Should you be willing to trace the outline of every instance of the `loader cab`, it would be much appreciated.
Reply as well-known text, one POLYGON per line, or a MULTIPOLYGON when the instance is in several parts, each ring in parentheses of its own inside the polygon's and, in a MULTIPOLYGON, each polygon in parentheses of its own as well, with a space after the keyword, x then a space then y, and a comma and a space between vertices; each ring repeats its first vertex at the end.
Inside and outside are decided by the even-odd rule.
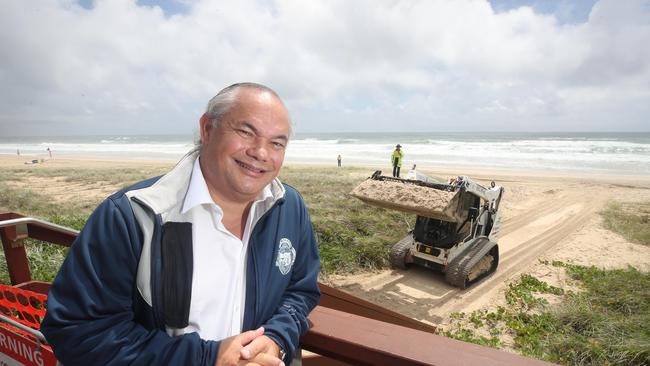
POLYGON ((459 236, 456 231, 457 225, 456 223, 421 216, 417 216, 413 234, 416 241, 429 246, 448 249, 455 245, 459 240, 459 236))
POLYGON ((461 192, 461 196, 456 208, 452 215, 442 219, 421 216, 417 216, 413 236, 416 241, 426 245, 439 248, 448 249, 467 238, 472 232, 472 223, 476 222, 481 202, 479 197, 467 192, 461 192))

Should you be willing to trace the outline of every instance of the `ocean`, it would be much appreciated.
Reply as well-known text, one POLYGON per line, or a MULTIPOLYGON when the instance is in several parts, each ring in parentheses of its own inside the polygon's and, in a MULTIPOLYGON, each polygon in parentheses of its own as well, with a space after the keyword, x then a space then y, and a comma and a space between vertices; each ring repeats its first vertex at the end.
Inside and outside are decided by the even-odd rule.
MULTIPOLYGON (((397 143, 401 144, 405 154, 403 168, 410 168, 414 163, 421 169, 476 167, 483 168, 548 170, 573 172, 612 173, 631 175, 650 175, 650 133, 478 133, 461 132, 455 133, 326 133, 299 134, 293 137, 287 149, 285 162, 305 163, 314 162, 336 165, 337 154, 342 156, 343 165, 362 165, 385 166, 388 170, 390 155, 397 143)), ((40 137, 0 137, 0 154, 16 155, 18 150, 27 158, 47 157, 46 148, 50 148, 53 154, 130 159, 178 159, 193 146, 195 137, 191 135, 139 135, 135 136, 62 136, 40 137)))

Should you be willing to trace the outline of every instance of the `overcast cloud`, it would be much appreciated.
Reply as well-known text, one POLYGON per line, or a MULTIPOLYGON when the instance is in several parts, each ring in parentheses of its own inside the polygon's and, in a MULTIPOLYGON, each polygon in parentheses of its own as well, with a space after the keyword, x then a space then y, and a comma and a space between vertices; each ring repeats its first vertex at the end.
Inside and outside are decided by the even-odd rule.
POLYGON ((4 135, 192 133, 207 100, 223 87, 238 81, 257 81, 275 88, 287 103, 299 132, 390 131, 650 131, 650 1, 601 0, 571 22, 572 2, 564 2, 552 12, 542 12, 539 7, 465 0, 447 1, 347 0, 309 1, 164 1, 161 6, 138 5, 134 0, 99 0, 92 3, 68 0, 48 1, 0 0, 0 85, 0 133, 4 135))

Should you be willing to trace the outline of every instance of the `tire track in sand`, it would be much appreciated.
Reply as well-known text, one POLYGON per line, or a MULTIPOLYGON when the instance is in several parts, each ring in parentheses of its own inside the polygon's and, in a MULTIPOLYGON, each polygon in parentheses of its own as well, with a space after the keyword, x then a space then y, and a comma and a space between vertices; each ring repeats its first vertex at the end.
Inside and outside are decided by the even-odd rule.
MULTIPOLYGON (((594 194, 582 193, 570 202, 561 202, 560 206, 574 205, 580 205, 580 209, 576 212, 558 217, 555 223, 542 232, 522 242, 511 249, 503 252, 499 266, 495 273, 465 292, 458 290, 441 299, 440 309, 435 310, 437 314, 442 315, 468 308, 474 302, 479 300, 504 286, 506 281, 524 269, 544 253, 550 250, 564 239, 578 230, 597 213, 604 203, 605 199, 594 199, 594 194)), ((527 221, 519 230, 523 230, 543 218, 535 218, 527 221)))
POLYGON ((567 194, 561 194, 556 197, 550 197, 551 199, 544 200, 540 203, 533 205, 533 208, 530 208, 528 212, 518 214, 516 217, 508 216, 503 220, 501 231, 504 236, 511 232, 516 230, 530 221, 552 213, 553 212, 559 210, 567 204, 563 200, 567 199, 567 194))

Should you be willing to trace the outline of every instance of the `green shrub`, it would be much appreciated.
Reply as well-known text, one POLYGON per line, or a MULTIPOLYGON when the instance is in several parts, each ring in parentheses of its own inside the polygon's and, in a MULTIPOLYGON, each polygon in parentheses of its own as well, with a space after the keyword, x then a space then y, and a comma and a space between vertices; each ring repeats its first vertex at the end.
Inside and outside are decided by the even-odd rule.
POLYGON ((442 333, 457 339, 484 345, 499 344, 476 335, 477 329, 483 329, 495 338, 504 331, 513 335, 515 348, 520 353, 540 359, 567 365, 650 365, 650 274, 631 268, 620 270, 606 270, 557 262, 553 264, 565 267, 569 276, 579 282, 584 291, 566 293, 530 275, 522 275, 519 280, 509 286, 505 296, 510 305, 507 309, 500 307, 494 312, 474 311, 468 319, 474 330, 463 327, 465 316, 461 313, 451 315, 452 327, 442 333), (563 301, 557 305, 550 305, 538 295, 544 293, 562 296, 563 301))

